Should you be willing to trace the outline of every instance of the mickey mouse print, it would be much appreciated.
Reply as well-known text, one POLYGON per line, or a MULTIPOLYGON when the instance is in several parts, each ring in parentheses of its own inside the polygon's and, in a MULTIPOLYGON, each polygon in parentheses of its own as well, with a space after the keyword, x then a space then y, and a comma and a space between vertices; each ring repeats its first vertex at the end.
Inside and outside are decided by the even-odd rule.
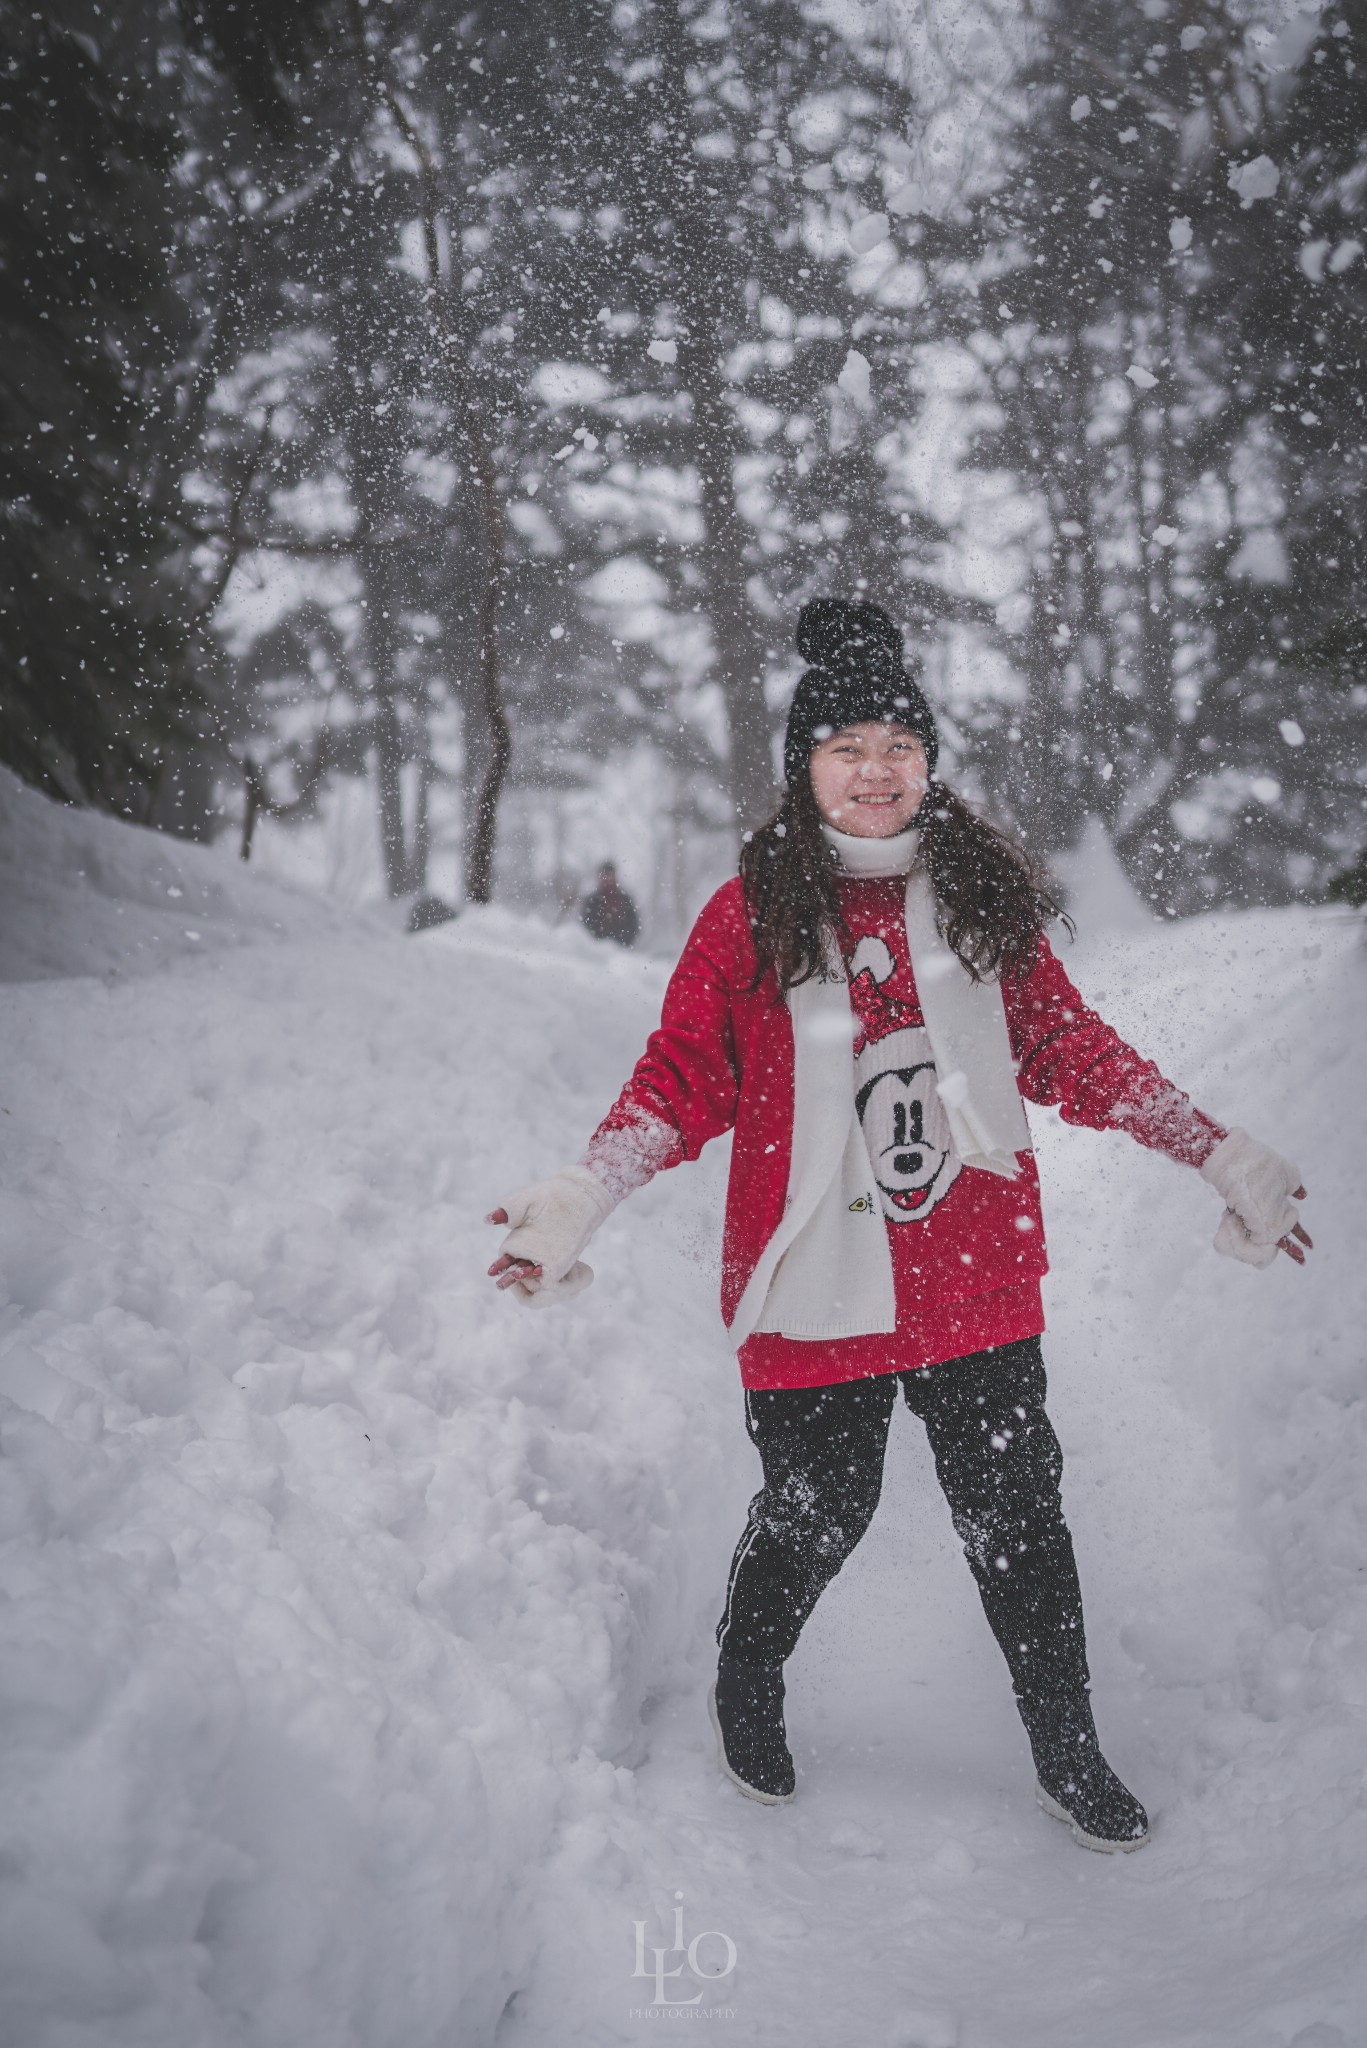
POLYGON ((932 1048, 918 1007, 895 997, 887 986, 897 974, 898 964, 885 938, 869 934, 860 940, 848 963, 851 1003, 860 1024, 855 1042, 856 1107, 885 1216, 894 1223, 924 1222, 953 1186, 963 1169, 939 1095, 932 1048))

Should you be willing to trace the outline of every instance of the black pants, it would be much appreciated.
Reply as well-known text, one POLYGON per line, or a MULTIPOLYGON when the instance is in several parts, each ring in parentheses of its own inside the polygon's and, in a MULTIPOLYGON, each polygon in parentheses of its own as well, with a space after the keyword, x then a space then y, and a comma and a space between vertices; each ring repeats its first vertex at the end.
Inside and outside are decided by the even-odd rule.
POLYGON ((927 1429, 938 1475, 993 1632, 1006 1659, 1017 1694, 1028 1700, 1084 1688, 1088 1681, 1080 1587, 1059 1491, 1062 1453, 1045 1409, 1046 1379, 1038 1338, 1030 1338, 923 1369, 812 1389, 746 1392, 747 1427, 763 1461, 764 1487, 754 1498, 732 1565, 718 1641, 725 1653, 751 1663, 776 1664, 789 1658, 814 1604, 866 1531, 879 1499, 887 1434, 898 1386, 927 1429))

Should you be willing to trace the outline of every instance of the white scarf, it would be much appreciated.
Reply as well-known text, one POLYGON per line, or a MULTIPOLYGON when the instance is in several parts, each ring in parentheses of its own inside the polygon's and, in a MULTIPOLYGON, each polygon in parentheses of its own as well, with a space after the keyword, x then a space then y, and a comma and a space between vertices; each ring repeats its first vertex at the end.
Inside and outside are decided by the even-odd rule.
MULTIPOLYGON (((795 1047, 794 1107, 790 1171, 784 1215, 761 1256, 740 1301, 730 1335, 737 1346, 756 1329, 808 1340, 891 1333, 897 1325, 890 1247, 867 1146, 855 1106, 853 1043, 855 1025, 846 978, 839 965, 788 992, 795 1047)), ((917 858, 919 835, 914 828, 888 839, 859 839, 822 827, 848 873, 868 878, 907 874, 906 923, 910 961, 954 1146, 964 1166, 1015 1177, 1018 1152, 1031 1149, 998 981, 974 982, 940 935, 929 877, 917 858)))

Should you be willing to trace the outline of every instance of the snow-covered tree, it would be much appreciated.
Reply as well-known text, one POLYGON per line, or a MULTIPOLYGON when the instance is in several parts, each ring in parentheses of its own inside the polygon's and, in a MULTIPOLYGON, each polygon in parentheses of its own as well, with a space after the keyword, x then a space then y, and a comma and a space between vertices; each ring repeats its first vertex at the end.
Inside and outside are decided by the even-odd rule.
POLYGON ((1089 813, 1102 819, 1135 883, 1157 908, 1188 912, 1217 899, 1282 900, 1323 880, 1361 836, 1360 703, 1343 671, 1362 564, 1360 370, 1366 339, 1356 220, 1367 130, 1360 7, 1271 33, 1230 5, 1175 8, 1152 0, 1058 0, 1035 13, 1006 172, 986 212, 1000 253, 993 328, 976 343, 999 423, 979 444, 978 460, 1008 468, 1030 492, 1036 520, 1026 542, 1028 614, 1019 638, 1025 701, 982 713, 981 746, 1033 840, 1047 849, 1071 844, 1089 813))

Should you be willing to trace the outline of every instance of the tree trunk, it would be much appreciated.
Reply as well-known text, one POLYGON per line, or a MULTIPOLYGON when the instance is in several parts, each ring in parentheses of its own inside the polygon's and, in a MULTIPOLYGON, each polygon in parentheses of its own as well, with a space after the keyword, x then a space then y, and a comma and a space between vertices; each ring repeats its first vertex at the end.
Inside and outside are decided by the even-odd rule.
POLYGON ((405 828, 402 778, 405 738, 396 685, 397 630, 396 625, 397 587, 386 551, 375 550, 366 565, 367 613, 367 651, 373 675, 372 735, 375 759, 381 850, 387 894, 391 900, 403 897, 410 889, 407 835, 405 828))
POLYGON ((408 879, 409 894, 421 895, 427 893, 431 846, 430 795, 434 774, 428 731, 424 724, 420 754, 417 763, 417 781, 414 802, 412 849, 408 879))
POLYGON ((753 829, 771 813, 777 791, 771 753, 772 728, 764 694, 768 624, 757 614, 748 589, 756 536, 736 503, 735 470, 739 432, 720 369, 731 340, 725 330, 739 303, 742 283, 733 270, 725 219, 708 203, 692 145, 697 123, 687 81, 689 49, 678 0, 665 0, 657 8, 661 76, 670 114, 671 142, 662 152, 662 202, 672 212, 677 240, 684 332, 679 339, 679 367, 692 399, 704 537, 697 551, 729 734, 729 792, 739 826, 753 829))
POLYGON ((244 863, 250 860, 257 820, 262 810, 269 808, 262 771, 255 759, 249 754, 244 761, 244 814, 239 856, 244 863))
POLYGON ((736 506, 734 424, 717 368, 724 342, 714 308, 700 303, 692 316, 694 331, 679 352, 690 378, 697 431, 701 504, 705 537, 701 552, 717 670, 728 719, 730 797, 740 828, 755 829, 771 815, 777 793, 771 746, 771 723, 764 692, 768 628, 756 613, 748 588, 754 533, 736 506))
POLYGON ((491 901, 498 804, 511 760, 511 733, 502 698, 498 634, 498 614, 502 590, 503 552, 503 520, 490 457, 487 487, 481 492, 485 502, 485 583, 480 606, 480 700, 490 753, 479 789, 467 847, 467 895, 475 904, 491 901))
POLYGON ((434 319, 457 427, 464 441, 476 497, 482 537, 483 571, 478 624, 478 702, 486 730, 487 760, 471 820, 467 821, 466 892, 471 902, 486 903, 491 899, 498 805, 511 761, 511 733, 502 694, 499 619, 506 569, 506 529, 492 444, 474 386, 469 356, 450 292, 441 279, 437 166, 416 121, 398 93, 386 85, 383 95, 397 124, 419 161, 425 260, 428 276, 428 302, 434 319))
POLYGON ((387 895, 393 900, 406 895, 408 886, 408 860, 403 816, 402 767, 402 728, 393 694, 390 690, 377 688, 372 728, 375 756, 381 849, 387 895))

